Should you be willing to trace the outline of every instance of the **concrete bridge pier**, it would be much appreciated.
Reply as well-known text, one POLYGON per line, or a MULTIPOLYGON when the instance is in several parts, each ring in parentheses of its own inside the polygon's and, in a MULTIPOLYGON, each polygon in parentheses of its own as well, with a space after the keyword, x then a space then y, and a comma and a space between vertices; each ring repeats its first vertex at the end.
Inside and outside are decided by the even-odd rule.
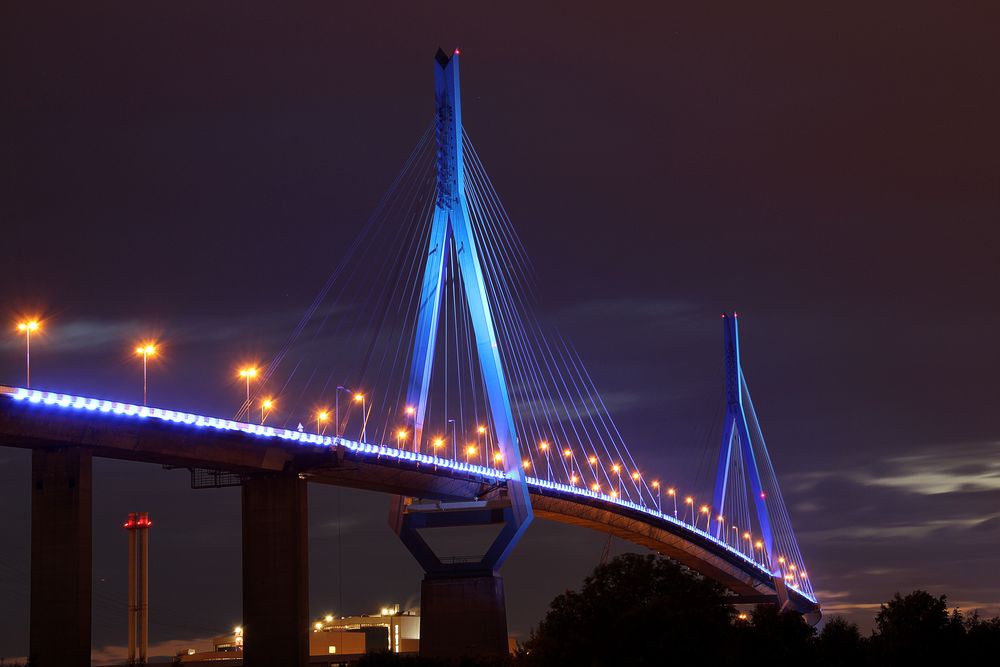
POLYGON ((439 659, 456 659, 466 657, 500 657, 508 654, 506 607, 502 578, 498 574, 499 567, 520 533, 519 527, 513 519, 513 510, 509 500, 480 500, 452 503, 438 502, 420 503, 411 498, 397 498, 390 511, 390 524, 426 573, 421 588, 420 656, 439 659), (470 527, 501 525, 500 532, 481 558, 443 558, 437 555, 419 531, 426 529, 441 528, 461 529, 470 527))
POLYGON ((254 477, 244 481, 242 487, 243 595, 244 667, 307 667, 309 660, 307 483, 296 475, 283 474, 254 477))
POLYGON ((508 653, 506 608, 502 578, 494 572, 467 571, 460 568, 442 567, 436 571, 427 573, 421 585, 421 627, 420 654, 426 657, 450 659, 472 656, 502 656, 508 653))
POLYGON ((29 656, 33 667, 87 667, 91 662, 92 490, 92 456, 89 450, 78 447, 36 448, 32 453, 31 551, 29 656))

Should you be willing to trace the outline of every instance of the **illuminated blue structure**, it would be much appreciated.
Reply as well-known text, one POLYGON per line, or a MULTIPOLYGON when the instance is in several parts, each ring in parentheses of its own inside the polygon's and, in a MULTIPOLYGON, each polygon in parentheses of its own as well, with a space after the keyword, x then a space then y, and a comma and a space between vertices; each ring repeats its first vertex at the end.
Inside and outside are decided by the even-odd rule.
POLYGON ((242 421, 26 388, 0 386, 0 446, 32 448, 32 588, 31 651, 38 664, 90 664, 92 457, 101 457, 191 469, 193 487, 242 486, 243 594, 246 666, 308 665, 308 539, 307 483, 345 486, 394 495, 389 523, 425 572, 421 593, 421 654, 444 659, 508 653, 503 581, 497 573, 534 517, 590 528, 662 554, 727 588, 732 604, 776 603, 817 622, 820 608, 795 537, 742 368, 737 318, 723 316, 726 408, 714 487, 680 488, 637 462, 576 350, 559 333, 543 327, 533 309, 531 263, 468 135, 462 129, 458 50, 451 57, 439 50, 435 57, 435 115, 378 209, 258 382, 299 401, 283 403, 284 423, 250 424, 250 407, 269 394, 246 394, 242 421), (484 552, 440 557, 423 537, 426 528, 499 527, 484 552), (342 437, 352 412, 340 416, 340 391, 353 392, 359 438, 342 437), (50 642, 49 616, 53 608, 75 640, 58 644, 50 642), (335 400, 336 435, 325 435, 329 413, 312 401, 335 400), (290 429, 307 410, 313 411, 317 434, 290 429), (198 472, 228 476, 234 482, 198 482, 198 472), (307 374, 309 351, 321 350, 322 360, 307 374), (301 335, 304 351, 297 361, 288 355, 301 335), (389 210, 406 212, 401 225, 389 223, 389 210), (285 379, 274 375, 284 361, 285 379))
MULTIPOLYGON (((507 478, 507 497, 510 503, 509 512, 505 512, 504 527, 478 567, 491 572, 499 568, 533 517, 503 364, 498 349, 498 342, 466 193, 458 50, 450 57, 439 49, 435 58, 435 79, 437 162, 436 195, 419 303, 406 405, 414 409, 414 441, 419 443, 422 437, 440 317, 446 269, 452 251, 465 286, 464 291, 496 436, 507 478)), ((416 557, 428 571, 441 570, 441 565, 413 527, 400 525, 397 517, 393 522, 416 557)), ((435 515, 438 527, 447 524, 446 515, 435 515)), ((424 517, 406 519, 424 526, 424 517)), ((468 521, 467 513, 463 513, 463 523, 468 521)))
POLYGON ((718 515, 715 532, 716 539, 726 539, 727 517, 734 514, 744 517, 744 525, 756 524, 759 530, 763 562, 773 576, 780 607, 788 604, 787 586, 795 580, 796 562, 802 563, 790 524, 784 520, 776 531, 772 513, 772 504, 782 520, 786 519, 780 493, 741 365, 738 314, 734 313, 730 318, 723 314, 726 411, 722 427, 722 436, 713 496, 712 510, 718 515), (751 503, 735 508, 736 503, 746 503, 747 486, 751 503), (787 560, 793 570, 785 569, 787 560), (737 474, 740 479, 734 484, 734 478, 737 474))

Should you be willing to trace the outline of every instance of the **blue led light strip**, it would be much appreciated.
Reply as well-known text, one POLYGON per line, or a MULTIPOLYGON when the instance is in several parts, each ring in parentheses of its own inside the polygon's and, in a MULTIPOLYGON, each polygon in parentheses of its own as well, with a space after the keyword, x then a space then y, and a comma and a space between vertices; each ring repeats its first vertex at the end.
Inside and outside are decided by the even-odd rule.
MULTIPOLYGON (((140 419, 153 419, 202 428, 240 432, 259 438, 274 438, 314 446, 341 447, 360 454, 394 459, 439 467, 481 476, 495 480, 507 480, 504 471, 489 467, 370 443, 364 443, 343 438, 296 431, 158 408, 16 387, 0 386, 0 395, 34 404, 109 414, 140 419)), ((686 530, 724 550, 754 569, 765 582, 771 578, 771 573, 759 563, 707 532, 667 514, 641 504, 581 487, 530 477, 526 477, 527 486, 592 499, 636 511, 686 530)), ((814 596, 793 585, 788 586, 810 601, 817 602, 814 596)))

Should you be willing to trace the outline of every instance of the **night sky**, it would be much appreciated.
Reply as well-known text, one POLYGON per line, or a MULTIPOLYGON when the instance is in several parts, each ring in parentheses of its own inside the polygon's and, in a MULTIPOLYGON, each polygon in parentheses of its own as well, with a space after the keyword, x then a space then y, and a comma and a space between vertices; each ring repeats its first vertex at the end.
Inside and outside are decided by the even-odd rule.
MULTIPOLYGON (((720 311, 739 309, 746 373, 805 558, 826 613, 844 613, 867 629, 880 600, 920 587, 991 615, 1000 614, 1000 417, 997 404, 1000 262, 1000 10, 993 2, 783 3, 505 3, 503 11, 467 3, 410 3, 357 7, 331 2, 261 9, 242 3, 55 5, 9 1, 0 8, 0 263, 0 312, 9 333, 0 340, 0 383, 23 383, 23 342, 13 329, 19 315, 41 313, 46 331, 33 342, 33 382, 40 387, 139 402, 141 373, 131 353, 137 339, 157 337, 165 354, 150 372, 153 403, 229 417, 242 397, 232 370, 246 360, 268 360, 293 327, 393 178, 433 112, 433 56, 437 47, 462 49, 463 111, 467 128, 536 266, 545 311, 577 345, 636 457, 650 471, 696 471, 712 448, 722 391, 720 311)), ((119 657, 125 637, 126 512, 151 513, 151 642, 165 655, 241 622, 239 490, 190 490, 186 472, 98 459, 94 467, 94 644, 100 658, 119 657)), ((310 490, 312 613, 369 613, 390 602, 417 604, 421 571, 387 526, 388 496, 315 485, 310 490)), ((504 569, 511 632, 525 638, 555 594, 578 585, 602 556, 603 535, 537 521, 504 569)), ((0 454, 0 656, 23 656, 27 650, 30 452, 4 448, 0 454)))

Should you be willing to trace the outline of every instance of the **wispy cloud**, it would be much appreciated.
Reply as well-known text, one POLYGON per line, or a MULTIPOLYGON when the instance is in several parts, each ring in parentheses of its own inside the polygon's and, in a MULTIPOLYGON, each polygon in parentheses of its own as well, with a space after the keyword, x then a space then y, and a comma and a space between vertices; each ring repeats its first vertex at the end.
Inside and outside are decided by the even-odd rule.
POLYGON ((804 534, 808 533, 810 540, 817 541, 839 541, 847 539, 870 541, 892 541, 902 539, 924 539, 939 531, 958 529, 973 529, 999 517, 1000 513, 982 517, 973 517, 942 520, 930 520, 901 523, 890 525, 849 525, 828 529, 811 531, 807 530, 800 531, 804 534))
POLYGON ((883 486, 903 489, 919 494, 932 495, 957 492, 991 491, 1000 490, 1000 441, 944 446, 906 456, 890 458, 885 461, 886 470, 880 474, 872 474, 862 471, 855 471, 854 478, 863 484, 883 486))
POLYGON ((969 493, 1000 490, 1000 441, 952 443, 928 447, 904 456, 895 456, 848 467, 795 473, 787 476, 783 486, 796 493, 807 493, 823 482, 834 479, 846 479, 864 486, 892 488, 921 495, 935 495, 953 493, 969 493))
MULTIPOLYGON (((76 352, 100 348, 112 345, 120 345, 123 340, 128 341, 142 330, 140 323, 130 320, 77 320, 60 323, 57 329, 52 331, 44 330, 44 344, 47 349, 54 352, 76 352)), ((8 338, 0 340, 0 349, 20 348, 23 343, 18 339, 8 338)))

